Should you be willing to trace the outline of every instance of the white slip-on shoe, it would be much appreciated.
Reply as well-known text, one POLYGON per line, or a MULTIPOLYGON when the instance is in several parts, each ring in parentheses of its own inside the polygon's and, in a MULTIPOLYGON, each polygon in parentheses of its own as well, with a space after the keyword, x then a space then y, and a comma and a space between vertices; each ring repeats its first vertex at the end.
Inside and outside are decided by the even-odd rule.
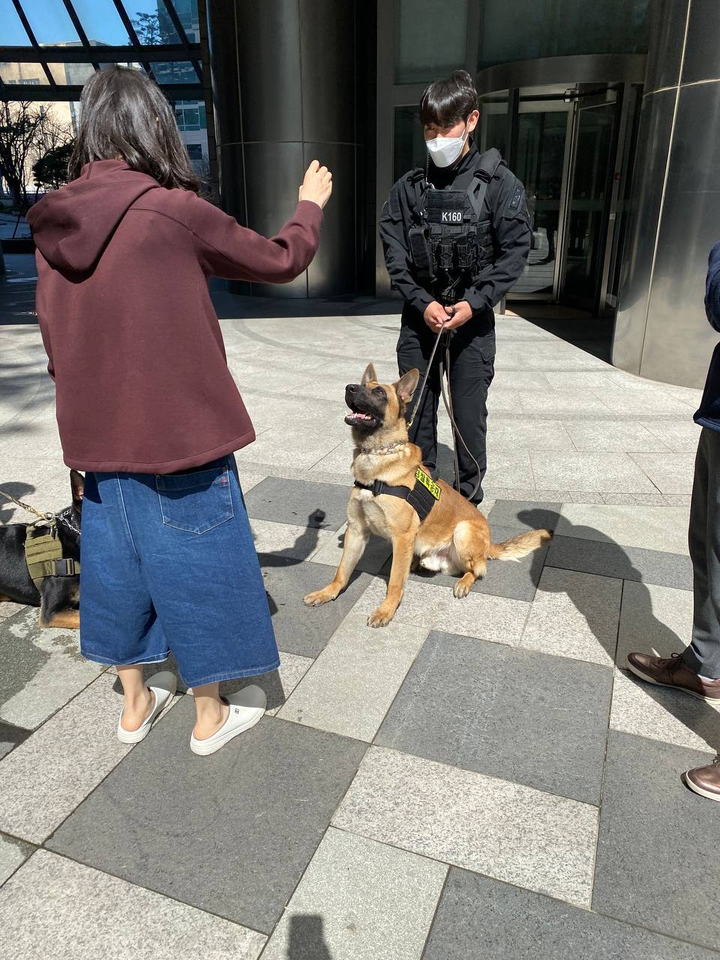
POLYGON ((266 707, 266 696, 264 691, 256 685, 250 685, 222 700, 229 706, 228 716, 225 722, 216 733, 206 739, 198 739, 192 734, 190 744, 192 752, 198 755, 208 755, 217 751, 233 738, 257 724, 264 714, 266 707))
POLYGON ((136 731, 127 731, 122 726, 122 712, 118 721, 117 736, 122 743, 133 744, 142 741, 148 734, 153 724, 176 691, 177 681, 175 675, 168 671, 163 671, 153 676, 148 683, 148 688, 153 697, 153 704, 149 713, 142 725, 136 731))

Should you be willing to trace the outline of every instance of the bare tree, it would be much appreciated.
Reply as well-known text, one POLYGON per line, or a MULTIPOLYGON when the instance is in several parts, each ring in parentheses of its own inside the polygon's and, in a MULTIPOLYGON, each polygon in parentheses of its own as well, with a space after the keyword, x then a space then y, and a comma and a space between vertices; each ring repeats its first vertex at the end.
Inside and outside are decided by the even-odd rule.
POLYGON ((70 142, 72 135, 70 129, 57 122, 50 109, 41 104, 22 101, 2 101, 0 105, 0 177, 5 180, 12 195, 14 206, 21 212, 26 212, 30 205, 26 186, 32 179, 32 166, 49 152, 70 142))

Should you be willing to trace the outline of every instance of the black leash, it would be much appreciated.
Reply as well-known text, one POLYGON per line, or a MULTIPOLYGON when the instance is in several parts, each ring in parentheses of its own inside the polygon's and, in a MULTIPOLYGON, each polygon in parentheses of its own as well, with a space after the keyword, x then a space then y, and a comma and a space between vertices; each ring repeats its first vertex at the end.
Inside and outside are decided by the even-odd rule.
MULTIPOLYGON (((447 382, 447 392, 442 370, 440 376, 442 397, 453 429, 453 446, 455 481, 455 487, 459 491, 460 482, 459 477, 458 438, 477 469, 477 480, 472 492, 466 499, 471 501, 478 491, 481 481, 481 470, 479 464, 471 452, 460 431, 455 420, 452 405, 450 385, 450 332, 444 334, 446 338, 445 345, 444 360, 442 364, 447 382)), ((428 363, 426 372, 419 395, 408 424, 408 431, 411 428, 420 407, 425 392, 435 356, 443 334, 446 321, 444 320, 438 333, 428 363)))

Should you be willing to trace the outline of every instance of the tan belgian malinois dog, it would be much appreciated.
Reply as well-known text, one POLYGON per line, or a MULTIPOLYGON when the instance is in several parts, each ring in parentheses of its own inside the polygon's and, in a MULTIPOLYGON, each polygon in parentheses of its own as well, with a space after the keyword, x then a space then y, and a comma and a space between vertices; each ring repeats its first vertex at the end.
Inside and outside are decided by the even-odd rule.
POLYGON ((372 363, 366 368, 360 383, 346 386, 346 402, 351 411, 344 419, 351 426, 355 447, 352 471, 356 481, 348 505, 348 524, 342 557, 333 581, 323 589, 306 595, 303 602, 314 607, 335 599, 347 584, 372 532, 391 541, 393 551, 390 577, 385 599, 367 620, 373 628, 388 625, 400 604, 413 560, 425 569, 461 576, 454 588, 455 598, 466 597, 474 582, 485 574, 488 559, 517 560, 536 549, 553 536, 548 530, 531 530, 498 544, 492 543, 488 522, 480 511, 442 480, 435 482, 422 467, 421 449, 409 441, 405 413, 418 385, 419 372, 414 368, 393 385, 379 384, 372 363))

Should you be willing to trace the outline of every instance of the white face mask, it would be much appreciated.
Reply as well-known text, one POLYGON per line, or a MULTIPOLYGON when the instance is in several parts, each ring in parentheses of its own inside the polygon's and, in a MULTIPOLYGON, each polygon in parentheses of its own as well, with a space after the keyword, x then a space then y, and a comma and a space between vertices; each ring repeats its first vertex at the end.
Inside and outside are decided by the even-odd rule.
POLYGON ((438 167, 444 168, 453 164, 460 156, 469 133, 467 126, 463 137, 439 137, 426 141, 426 145, 433 163, 438 167))

